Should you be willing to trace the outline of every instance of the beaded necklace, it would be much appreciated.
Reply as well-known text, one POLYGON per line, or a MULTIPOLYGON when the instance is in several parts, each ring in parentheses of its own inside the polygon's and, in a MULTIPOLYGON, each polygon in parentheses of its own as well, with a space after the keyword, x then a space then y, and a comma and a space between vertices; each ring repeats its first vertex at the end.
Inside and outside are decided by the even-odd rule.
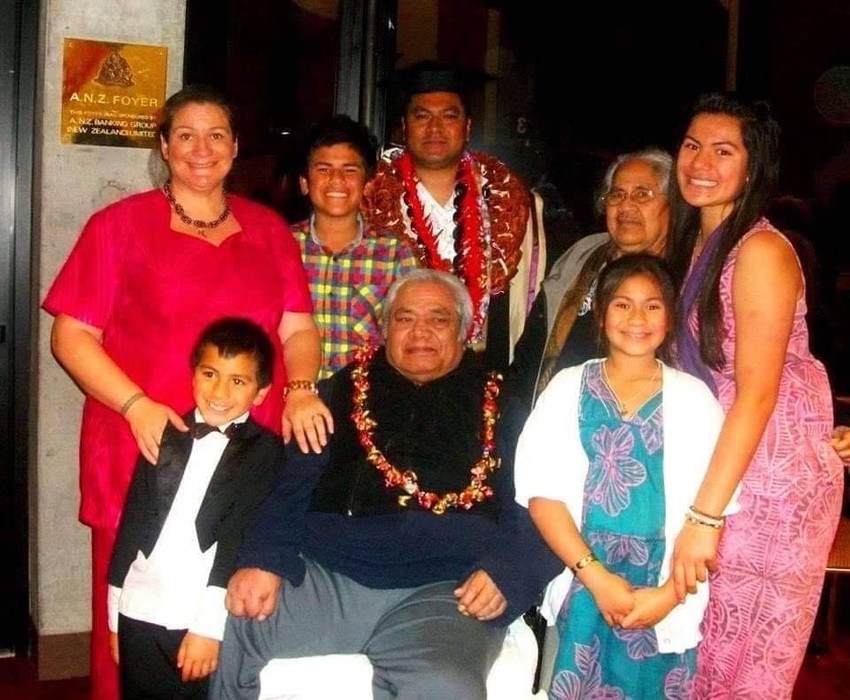
POLYGON ((352 420, 357 430, 359 442, 366 452, 367 461, 383 473, 385 488, 390 489, 400 488, 405 492, 397 498, 401 507, 407 507, 411 498, 415 498, 419 506, 440 516, 450 508, 461 508, 469 511, 475 504, 493 496, 493 488, 485 483, 490 473, 499 468, 500 458, 493 456, 495 445, 495 425, 499 414, 497 400, 500 390, 501 374, 490 372, 485 383, 480 437, 482 444, 482 455, 470 468, 471 479, 469 484, 462 492, 447 492, 442 495, 421 489, 416 473, 411 470, 400 471, 390 463, 374 442, 374 433, 377 423, 370 415, 368 400, 371 384, 369 380, 369 367, 378 348, 374 346, 359 348, 355 356, 355 366, 351 373, 354 386, 352 420))
POLYGON ((221 214, 214 220, 210 221, 206 221, 198 219, 193 219, 186 214, 184 209, 176 200, 173 194, 170 180, 163 185, 163 190, 167 199, 182 222, 187 225, 196 229, 196 234, 204 238, 208 238, 205 229, 216 228, 221 224, 230 216, 231 212, 228 199, 225 195, 224 208, 221 214))

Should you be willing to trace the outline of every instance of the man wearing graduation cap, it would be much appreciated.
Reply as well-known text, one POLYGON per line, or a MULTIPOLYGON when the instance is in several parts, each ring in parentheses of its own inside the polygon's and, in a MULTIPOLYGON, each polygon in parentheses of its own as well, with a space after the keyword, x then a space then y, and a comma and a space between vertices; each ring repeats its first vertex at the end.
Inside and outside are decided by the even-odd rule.
POLYGON ((530 214, 532 197, 524 182, 496 157, 467 150, 472 124, 469 108, 469 92, 487 77, 436 62, 422 60, 399 72, 399 84, 403 98, 402 124, 405 146, 385 152, 372 181, 367 185, 362 204, 364 216, 376 227, 412 238, 422 265, 453 272, 463 280, 473 300, 474 321, 470 339, 473 349, 486 351, 486 365, 504 370, 512 358, 512 350, 523 329, 526 316, 545 271, 545 239, 530 214))

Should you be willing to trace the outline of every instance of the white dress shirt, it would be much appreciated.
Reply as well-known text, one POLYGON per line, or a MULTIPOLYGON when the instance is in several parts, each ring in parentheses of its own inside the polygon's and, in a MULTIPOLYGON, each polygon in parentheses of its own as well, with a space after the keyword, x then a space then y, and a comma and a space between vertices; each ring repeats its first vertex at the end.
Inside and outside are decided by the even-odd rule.
MULTIPOLYGON (((156 543, 149 558, 139 551, 124 580, 123 587, 109 586, 109 629, 114 632, 118 631, 118 614, 171 629, 187 629, 194 633, 218 640, 222 640, 227 614, 224 602, 226 589, 207 585, 217 549, 217 542, 204 552, 200 549, 195 522, 211 479, 229 440, 222 432, 212 432, 202 438, 194 440, 191 452, 173 502, 156 543)), ((232 422, 243 423, 249 417, 247 412, 232 422)), ((196 408, 195 418, 198 423, 204 420, 196 408)), ((230 423, 219 426, 224 431, 230 423)))
POLYGON ((422 183, 417 182, 417 192, 424 211, 425 219, 430 225, 436 240, 437 251, 442 259, 450 262, 454 260, 456 254, 454 237, 455 223, 455 216, 454 195, 444 204, 440 204, 425 187, 422 183))

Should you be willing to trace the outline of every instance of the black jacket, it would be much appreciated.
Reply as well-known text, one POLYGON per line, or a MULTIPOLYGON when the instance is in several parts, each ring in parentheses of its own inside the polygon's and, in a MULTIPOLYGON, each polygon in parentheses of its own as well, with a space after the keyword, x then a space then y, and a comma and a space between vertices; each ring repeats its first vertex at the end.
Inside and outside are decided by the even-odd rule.
MULTIPOLYGON (((517 430, 504 408, 496 428, 497 452, 502 464, 485 482, 494 488, 493 497, 467 510, 450 508, 441 516, 424 509, 412 500, 405 508, 399 505, 400 488, 386 488, 381 473, 367 460, 352 423, 351 364, 320 384, 320 392, 334 415, 335 430, 322 455, 305 455, 290 447, 287 465, 277 486, 246 533, 239 557, 239 567, 258 567, 284 577, 292 586, 302 584, 306 557, 371 589, 406 588, 447 580, 462 581, 479 568, 489 574, 508 601, 508 609, 494 624, 508 624, 534 604, 550 579, 564 568, 542 539, 525 509, 514 501, 513 468, 514 436, 517 430)), ((470 468, 481 454, 480 429, 485 373, 469 350, 457 369, 419 387, 389 365, 382 350, 370 367, 370 414, 376 419, 375 443, 396 467, 415 471, 423 487, 439 492, 462 490, 470 479, 470 468)))
MULTIPOLYGON (((225 587, 235 568, 236 555, 245 529, 262 503, 274 487, 285 458, 284 446, 279 438, 249 418, 227 445, 211 479, 196 519, 196 528, 201 550, 205 551, 217 541, 218 545, 208 584, 225 587)), ((139 457, 125 503, 108 574, 110 584, 121 588, 130 567, 140 551, 146 556, 150 555, 159 537, 183 476, 193 445, 192 431, 181 433, 169 424, 164 431, 157 465, 152 465, 143 457, 139 457)), ((194 424, 194 410, 183 419, 190 426, 194 424)))

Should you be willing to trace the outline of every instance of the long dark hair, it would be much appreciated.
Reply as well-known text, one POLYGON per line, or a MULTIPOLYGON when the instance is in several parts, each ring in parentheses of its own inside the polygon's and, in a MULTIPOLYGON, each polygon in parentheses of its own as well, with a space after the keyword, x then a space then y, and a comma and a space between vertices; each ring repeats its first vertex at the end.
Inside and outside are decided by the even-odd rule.
MULTIPOLYGON (((697 116, 703 114, 718 114, 733 117, 740 122, 743 143, 747 153, 747 184, 723 223, 718 246, 708 263, 706 274, 697 302, 700 327, 700 355, 707 365, 719 370, 724 361, 722 342, 724 334, 719 289, 720 278, 724 264, 730 252, 742 237, 765 213, 778 183, 780 155, 780 127, 771 114, 770 106, 764 101, 746 101, 732 93, 710 93, 698 97, 690 111, 689 124, 697 116)), ((689 268, 700 230, 699 210, 683 200, 677 176, 670 181, 668 198, 671 214, 670 230, 666 252, 677 284, 681 285, 689 268)))

